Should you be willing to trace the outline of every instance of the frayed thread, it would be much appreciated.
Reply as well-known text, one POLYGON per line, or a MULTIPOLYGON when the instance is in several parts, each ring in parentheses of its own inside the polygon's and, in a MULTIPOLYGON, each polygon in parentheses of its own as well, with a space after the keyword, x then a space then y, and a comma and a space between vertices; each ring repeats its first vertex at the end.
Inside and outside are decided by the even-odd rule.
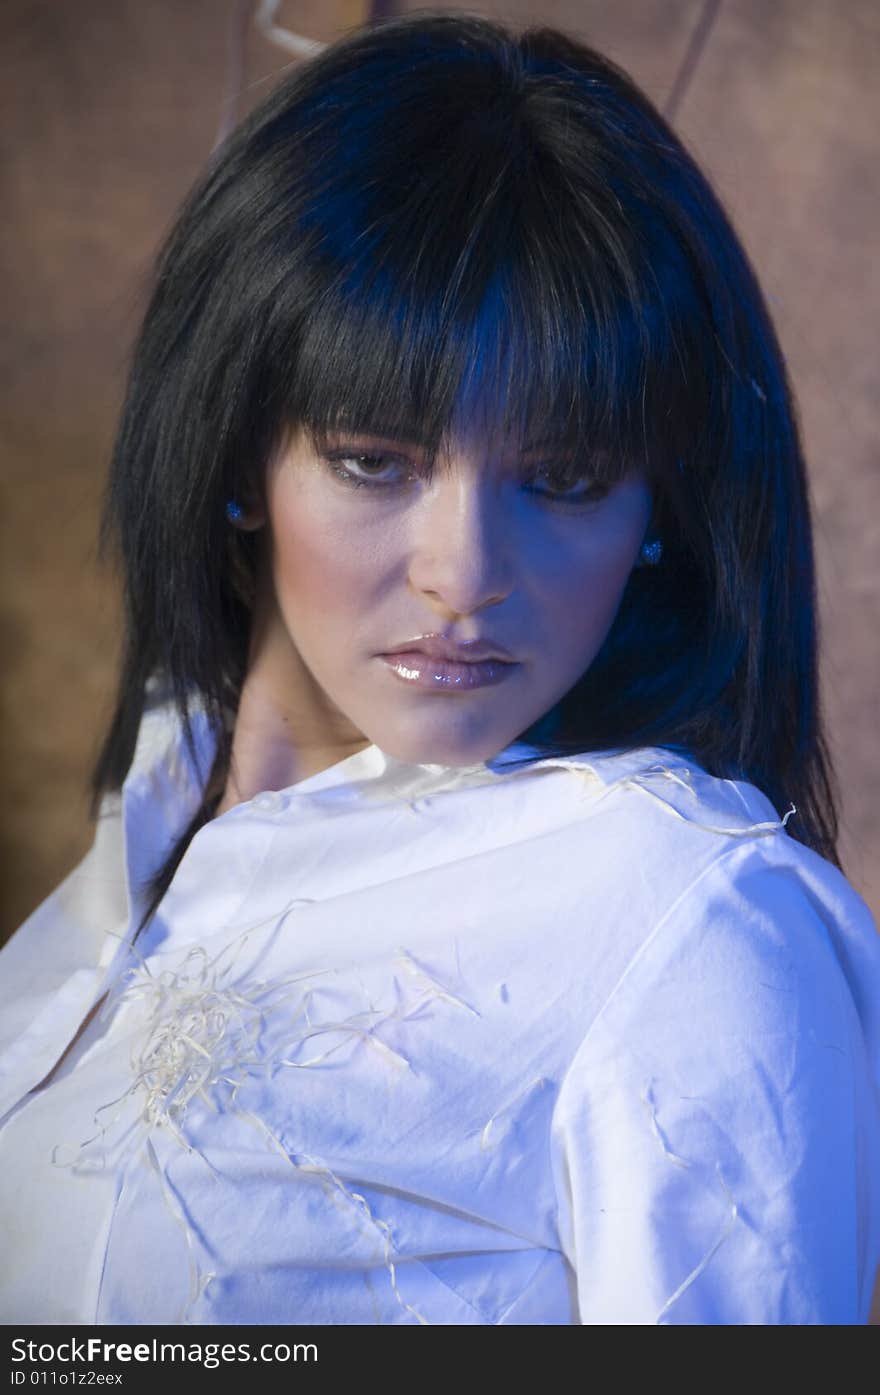
POLYGON ((788 821, 798 811, 793 802, 781 820, 764 821, 734 827, 710 825, 681 812, 652 789, 649 782, 651 776, 660 775, 679 785, 698 803, 700 796, 693 783, 693 770, 684 764, 673 767, 663 762, 657 762, 636 773, 622 776, 596 791, 596 783, 601 780, 595 768, 587 762, 559 759, 542 761, 540 770, 558 768, 567 769, 583 780, 582 800, 597 804, 617 789, 635 789, 653 799, 668 814, 707 831, 730 836, 768 835, 785 828, 788 821))
POLYGON ((386 1022, 415 1019, 429 1001, 439 999, 479 1017, 477 1010, 451 990, 401 946, 396 959, 420 990, 415 1002, 403 1000, 387 1011, 372 1006, 343 1018, 316 1022, 313 1017, 314 990, 306 982, 336 969, 311 970, 284 980, 266 982, 243 973, 233 982, 231 973, 255 927, 251 926, 211 959, 201 945, 191 948, 177 969, 154 973, 137 948, 130 946, 141 966, 124 972, 102 1008, 102 1016, 130 1001, 146 1006, 146 1035, 131 1055, 132 1082, 121 1095, 98 1108, 93 1116, 97 1131, 64 1158, 65 1144, 58 1144, 51 1155, 55 1166, 105 1165, 105 1153, 92 1147, 107 1140, 133 1099, 142 1106, 133 1124, 122 1135, 133 1151, 140 1140, 142 1157, 158 1177, 163 1203, 185 1236, 190 1269, 190 1294, 179 1320, 185 1324, 216 1273, 201 1273, 192 1229, 174 1197, 151 1138, 156 1128, 165 1131, 185 1152, 199 1157, 216 1177, 218 1173, 207 1157, 187 1136, 187 1115, 197 1099, 216 1113, 229 1112, 249 1122, 298 1173, 315 1173, 328 1180, 379 1234, 395 1299, 422 1324, 431 1325, 399 1292, 389 1224, 373 1214, 363 1194, 350 1190, 324 1162, 303 1152, 307 1165, 299 1164, 268 1125, 236 1100, 247 1080, 268 1077, 281 1068, 316 1068, 352 1040, 369 1048, 396 1071, 413 1069, 407 1057, 374 1034, 386 1022), (342 1039, 302 1061, 290 1049, 332 1032, 342 1039), (266 1041, 269 1030, 282 1044, 271 1050, 266 1041))
POLYGON ((427 986, 428 990, 432 997, 436 997, 449 1002, 456 1006, 460 1007, 477 1017, 481 1016, 478 1010, 453 992, 435 976, 431 974, 425 967, 417 962, 410 952, 399 946, 397 953, 396 960, 408 974, 427 986))
POLYGON ((723 826, 709 825, 682 813, 662 797, 646 783, 643 777, 652 774, 661 774, 677 783, 690 792, 696 800, 699 796, 692 785, 682 779, 679 771, 673 770, 661 764, 657 764, 640 773, 623 777, 607 789, 618 786, 635 788, 654 800, 665 812, 683 821, 710 832, 732 836, 747 836, 751 835, 766 836, 785 828, 789 818, 798 811, 793 803, 781 820, 763 821, 741 826, 723 826))

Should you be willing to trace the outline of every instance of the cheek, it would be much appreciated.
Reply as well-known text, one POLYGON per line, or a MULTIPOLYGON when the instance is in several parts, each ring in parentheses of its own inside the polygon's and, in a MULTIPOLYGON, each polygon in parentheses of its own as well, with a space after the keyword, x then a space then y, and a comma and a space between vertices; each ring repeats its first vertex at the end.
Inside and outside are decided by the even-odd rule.
POLYGON ((548 620, 547 633, 557 636, 563 648, 602 641, 616 614, 630 575, 641 537, 641 524, 638 520, 635 526, 605 527, 584 538, 583 543, 569 548, 561 547, 555 553, 552 568, 543 574, 542 605, 548 620))
POLYGON ((296 501, 276 500, 272 515, 273 554, 273 576, 279 603, 288 620, 296 619, 299 627, 313 619, 319 628, 333 614, 349 613, 359 605, 366 606, 375 583, 379 562, 362 538, 353 537, 349 518, 347 527, 335 511, 319 508, 305 491, 296 501))
POLYGON ((560 575, 553 586, 549 604, 556 619, 551 632, 563 629, 569 637, 573 634, 589 637, 606 628, 617 609, 628 575, 628 567, 614 559, 604 563, 597 557, 592 557, 587 561, 569 568, 564 576, 560 575))

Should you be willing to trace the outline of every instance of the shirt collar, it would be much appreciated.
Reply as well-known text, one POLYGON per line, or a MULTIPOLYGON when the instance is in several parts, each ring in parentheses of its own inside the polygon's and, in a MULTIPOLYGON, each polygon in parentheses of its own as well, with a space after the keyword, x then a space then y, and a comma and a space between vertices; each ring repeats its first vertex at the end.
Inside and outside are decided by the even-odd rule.
MULTIPOLYGON (((554 756, 523 740, 515 740, 490 759, 467 766, 404 762, 371 744, 319 772, 276 792, 263 791, 229 811, 222 817, 238 818, 267 802, 277 811, 303 799, 332 803, 364 800, 372 804, 392 799, 415 800, 448 790, 458 790, 516 777, 518 770, 570 768, 604 788, 638 771, 652 769, 689 770, 686 762, 672 751, 649 747, 554 756)), ((145 889, 197 811, 214 756, 215 741, 205 708, 198 699, 190 707, 196 762, 185 744, 179 715, 168 691, 154 683, 142 718, 132 764, 122 786, 122 810, 125 833, 127 881, 132 909, 141 912, 145 889)))
MULTIPOLYGON (((652 769, 691 770, 696 763, 686 754, 659 747, 611 748, 560 756, 543 754, 541 747, 517 738, 490 759, 465 766, 404 762, 373 743, 328 767, 277 792, 283 796, 313 795, 344 785, 375 786, 377 795, 380 788, 409 784, 445 786, 451 782, 485 782, 537 763, 544 767, 573 767, 590 772, 605 787, 632 773, 652 769)), ((132 764, 123 785, 123 795, 147 780, 157 793, 173 794, 177 808, 187 820, 195 814, 214 755, 215 743, 206 712, 198 701, 193 706, 191 719, 197 759, 197 769, 185 745, 178 713, 169 695, 153 686, 157 697, 144 713, 132 764)))

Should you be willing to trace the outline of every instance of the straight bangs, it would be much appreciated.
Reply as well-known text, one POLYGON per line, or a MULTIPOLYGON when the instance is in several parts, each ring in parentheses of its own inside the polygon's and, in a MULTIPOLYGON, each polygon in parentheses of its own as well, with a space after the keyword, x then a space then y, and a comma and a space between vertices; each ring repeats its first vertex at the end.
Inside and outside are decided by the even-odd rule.
POLYGON ((371 131, 356 142, 340 129, 333 160, 303 160, 303 168, 321 171, 321 183, 304 189, 301 235, 315 250, 309 257, 307 295, 298 274, 294 294, 277 300, 271 343, 272 399, 285 403, 278 426, 302 430, 315 449, 336 432, 377 436, 416 445, 431 465, 457 442, 474 436, 546 458, 611 486, 638 466, 654 481, 671 478, 670 467, 693 444, 705 419, 705 320, 684 249, 635 184, 608 180, 600 164, 588 160, 589 129, 583 130, 584 158, 563 161, 540 132, 544 89, 521 95, 483 69, 469 94, 464 77, 452 104, 447 85, 435 104, 427 91, 415 117, 396 124, 393 141, 371 131))

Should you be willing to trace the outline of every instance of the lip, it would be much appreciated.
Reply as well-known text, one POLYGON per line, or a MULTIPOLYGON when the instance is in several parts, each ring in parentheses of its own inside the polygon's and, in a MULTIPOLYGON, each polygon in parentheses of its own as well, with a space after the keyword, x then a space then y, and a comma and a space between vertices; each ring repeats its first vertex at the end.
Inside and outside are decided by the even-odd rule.
POLYGON ((408 640, 384 653, 381 657, 391 657, 404 654, 410 655, 419 654, 430 659, 463 664, 472 664, 487 661, 496 661, 509 664, 514 664, 513 656, 502 646, 483 637, 460 641, 439 633, 427 633, 408 640))
POLYGON ((378 656, 396 677, 412 688, 431 692, 456 694, 501 683, 520 666, 516 662, 496 658, 464 662, 432 657, 418 650, 396 651, 378 656))

